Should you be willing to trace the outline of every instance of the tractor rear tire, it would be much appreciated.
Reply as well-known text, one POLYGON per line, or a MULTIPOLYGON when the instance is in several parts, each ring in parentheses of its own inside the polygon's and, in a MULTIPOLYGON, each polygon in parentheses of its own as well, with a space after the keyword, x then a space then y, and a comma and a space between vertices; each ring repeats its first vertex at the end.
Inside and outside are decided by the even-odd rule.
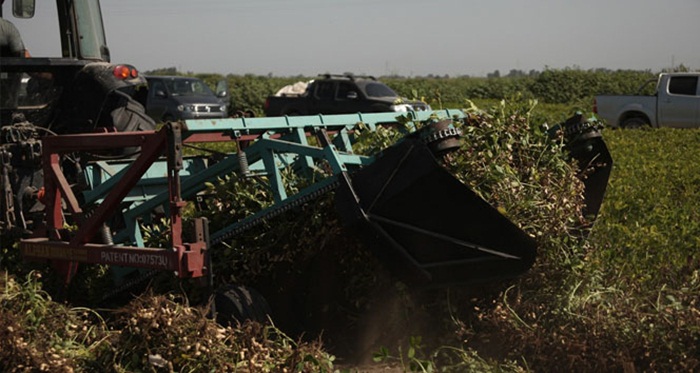
MULTIPOLYGON (((110 116, 115 128, 119 132, 151 131, 155 129, 155 123, 152 118, 146 115, 144 107, 136 100, 126 95, 114 95, 118 102, 117 107, 111 111, 110 116)), ((118 150, 118 155, 132 156, 136 154, 140 151, 140 147, 131 147, 118 150)))
POLYGON ((155 121, 146 114, 144 106, 133 98, 120 92, 116 92, 111 95, 110 107, 114 108, 110 111, 110 120, 117 132, 147 131, 155 129, 155 121))
POLYGON ((240 285, 228 285, 217 291, 214 297, 216 312, 216 321, 223 326, 234 325, 238 323, 242 323, 248 320, 264 323, 269 321, 269 316, 271 313, 270 307, 266 300, 259 292, 252 288, 240 285))

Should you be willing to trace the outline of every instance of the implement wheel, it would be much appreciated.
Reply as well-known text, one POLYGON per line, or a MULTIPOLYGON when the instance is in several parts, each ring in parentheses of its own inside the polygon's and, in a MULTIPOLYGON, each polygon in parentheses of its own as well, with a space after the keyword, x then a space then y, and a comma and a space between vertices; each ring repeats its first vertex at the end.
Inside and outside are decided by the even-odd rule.
POLYGON ((253 288, 240 285, 227 285, 216 292, 214 299, 216 310, 216 321, 223 326, 234 325, 250 320, 262 323, 267 322, 268 318, 271 313, 269 305, 263 296, 253 288))

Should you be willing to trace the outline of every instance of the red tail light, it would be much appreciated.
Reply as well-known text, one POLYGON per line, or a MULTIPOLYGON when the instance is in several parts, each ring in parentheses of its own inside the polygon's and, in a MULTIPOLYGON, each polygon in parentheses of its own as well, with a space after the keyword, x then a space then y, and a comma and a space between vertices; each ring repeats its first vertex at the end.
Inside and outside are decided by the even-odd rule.
POLYGON ((125 65, 116 65, 113 71, 113 75, 118 79, 125 79, 134 78, 138 77, 138 72, 135 68, 125 65))
POLYGON ((594 97, 593 108, 593 112, 596 114, 598 114, 597 105, 597 101, 594 97))

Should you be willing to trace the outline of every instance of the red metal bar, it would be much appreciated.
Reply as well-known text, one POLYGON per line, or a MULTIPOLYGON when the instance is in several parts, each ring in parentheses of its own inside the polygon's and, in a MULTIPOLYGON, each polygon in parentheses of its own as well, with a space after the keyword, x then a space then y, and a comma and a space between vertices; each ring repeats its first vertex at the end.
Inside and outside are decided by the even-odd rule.
POLYGON ((123 199, 136 184, 151 165, 162 153, 166 142, 166 131, 162 130, 147 136, 140 133, 106 134, 107 136, 99 139, 101 146, 97 145, 98 148, 105 149, 113 147, 112 143, 109 135, 127 138, 130 136, 136 138, 144 140, 142 144, 132 144, 130 145, 141 145, 141 152, 139 156, 132 164, 120 181, 105 198, 87 221, 80 227, 71 241, 73 245, 87 243, 97 233, 104 222, 113 215, 123 199))
POLYGON ((77 268, 77 263, 95 263, 176 271, 180 277, 199 277, 203 275, 206 244, 200 236, 195 243, 183 243, 181 210, 187 203, 182 200, 179 173, 182 166, 182 137, 179 125, 174 124, 156 132, 152 131, 121 133, 101 133, 57 136, 46 138, 44 145, 44 163, 47 221, 50 233, 48 237, 35 238, 21 241, 20 246, 23 256, 51 260, 65 276, 65 283, 69 283, 77 268), (89 243, 92 238, 119 207, 124 198, 156 160, 165 153, 168 159, 169 166, 168 175, 172 244, 171 248, 163 249, 130 247, 89 243), (62 199, 66 200, 72 214, 81 214, 82 209, 60 167, 61 154, 79 151, 102 151, 110 149, 139 146, 141 151, 124 175, 96 209, 88 220, 77 222, 78 228, 69 243, 59 233, 64 223, 62 199))
POLYGON ((43 155, 44 180, 45 196, 45 203, 47 211, 47 227, 51 238, 58 239, 56 230, 63 228, 63 215, 61 205, 62 195, 53 171, 58 169, 60 173, 60 158, 58 154, 53 154, 45 151, 43 155))
POLYGON ((179 271, 181 267, 180 258, 176 251, 159 248, 139 248, 109 245, 93 244, 86 244, 78 246, 73 246, 69 243, 64 241, 51 241, 46 238, 34 238, 20 241, 20 250, 23 256, 30 258, 56 260, 97 264, 104 264, 175 271, 179 271))
POLYGON ((157 134, 160 131, 145 131, 133 132, 111 133, 102 133, 84 134, 66 135, 47 137, 44 141, 44 147, 48 146, 49 153, 67 153, 79 151, 102 151, 111 149, 141 146, 147 139, 157 134))
MULTIPOLYGON (((232 137, 229 132, 212 132, 210 133, 196 133, 190 134, 182 141, 187 144, 192 143, 219 142, 228 142, 232 141, 232 137)), ((251 141, 259 139, 263 135, 257 134, 242 134, 234 139, 241 141, 251 141)), ((275 139, 283 137, 286 134, 274 133, 267 138, 275 139)), ((340 131, 329 131, 326 132, 330 135, 335 135, 340 131)), ((313 133, 309 132, 305 132, 306 136, 313 136, 313 133)), ((351 133, 354 131, 350 131, 347 133, 351 133)))
POLYGON ((61 194, 66 200, 68 208, 73 214, 82 214, 82 210, 79 205, 77 199, 71 189, 70 185, 64 175, 61 169, 59 164, 56 162, 52 162, 50 165, 52 171, 51 173, 51 177, 54 178, 57 187, 61 194))
MULTIPOLYGON (((66 188, 61 187, 56 175, 63 173, 60 169, 60 155, 44 151, 43 156, 44 179, 45 197, 44 202, 46 206, 47 234, 51 239, 57 240, 61 240, 60 231, 63 227, 64 221, 62 207, 62 194, 61 190, 66 188)), ((77 270, 77 262, 58 259, 52 259, 53 266, 58 273, 63 276, 64 284, 68 284, 70 282, 77 270)))
MULTIPOLYGON (((135 178, 133 185, 115 189, 108 197, 109 203, 101 205, 91 219, 84 222, 79 222, 80 226, 76 234, 73 238, 74 243, 84 243, 90 240, 102 225, 118 206, 121 201, 163 149, 157 145, 166 137, 153 131, 146 131, 137 133, 104 133, 69 135, 49 137, 43 140, 45 186, 46 198, 48 235, 55 240, 61 240, 59 232, 63 227, 64 221, 62 206, 62 197, 66 200, 70 211, 78 216, 83 212, 62 171, 60 165, 60 154, 78 151, 99 151, 108 149, 151 144, 142 154, 152 158, 150 161, 134 162, 146 167, 141 170, 134 170, 131 176, 135 178)), ((77 260, 66 261, 59 258, 54 258, 54 265, 63 276, 65 285, 69 283, 77 270, 77 260)))
MULTIPOLYGON (((190 143, 213 142, 229 142, 233 140, 230 135, 226 133, 222 132, 215 132, 213 133, 198 133, 190 134, 187 138, 182 141, 185 143, 190 143)), ((244 135, 252 140, 260 136, 258 135, 244 135)))
POLYGON ((192 277, 201 277, 204 273, 204 258, 207 244, 203 241, 182 245, 183 251, 170 249, 156 248, 141 248, 89 243, 75 246, 68 242, 51 240, 47 238, 32 238, 20 241, 20 252, 24 257, 29 258, 49 260, 64 264, 64 269, 73 274, 78 263, 102 264, 163 270, 176 271, 181 278, 192 277))

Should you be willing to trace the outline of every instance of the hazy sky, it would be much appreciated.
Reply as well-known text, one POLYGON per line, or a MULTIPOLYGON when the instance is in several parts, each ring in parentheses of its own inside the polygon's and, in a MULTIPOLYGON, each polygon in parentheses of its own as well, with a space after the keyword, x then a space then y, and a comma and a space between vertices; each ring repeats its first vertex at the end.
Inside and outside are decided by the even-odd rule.
POLYGON ((102 0, 102 7, 113 62, 128 62, 143 70, 176 66, 181 71, 286 75, 353 72, 376 75, 395 74, 410 76, 433 74, 440 75, 484 75, 497 69, 504 74, 513 69, 524 70, 567 67, 658 70, 681 64, 700 70, 700 0, 590 0, 584 1, 542 0, 280 0, 102 0))

